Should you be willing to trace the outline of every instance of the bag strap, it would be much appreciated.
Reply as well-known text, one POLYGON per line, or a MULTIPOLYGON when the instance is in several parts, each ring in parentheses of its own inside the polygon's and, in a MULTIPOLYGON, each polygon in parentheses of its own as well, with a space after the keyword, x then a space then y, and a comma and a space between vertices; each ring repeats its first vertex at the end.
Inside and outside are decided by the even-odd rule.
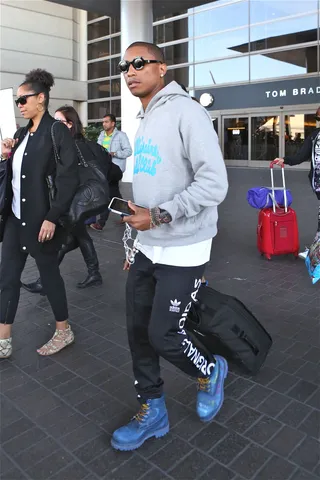
POLYGON ((60 158, 56 142, 54 134, 54 125, 61 122, 57 121, 56 121, 52 124, 51 129, 51 137, 53 145, 54 155, 55 160, 56 164, 58 164, 60 160, 60 158))
MULTIPOLYGON (((53 123, 51 127, 51 136, 53 145, 54 155, 55 160, 56 164, 59 163, 60 159, 60 158, 55 137, 54 132, 54 125, 60 123, 60 121, 57 121, 53 123)), ((81 165, 85 167, 88 167, 88 165, 84 158, 80 149, 76 141, 75 140, 75 144, 77 149, 78 155, 80 162, 81 165)))
POLYGON ((84 167, 88 167, 88 163, 86 162, 80 149, 78 145, 78 143, 76 140, 75 143, 77 149, 78 155, 80 162, 80 164, 84 167))

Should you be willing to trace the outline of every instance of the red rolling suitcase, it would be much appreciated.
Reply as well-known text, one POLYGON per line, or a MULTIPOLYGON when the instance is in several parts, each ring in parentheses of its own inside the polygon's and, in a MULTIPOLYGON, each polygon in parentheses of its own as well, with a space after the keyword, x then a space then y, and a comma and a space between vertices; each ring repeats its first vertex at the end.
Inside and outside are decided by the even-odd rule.
POLYGON ((296 213, 293 209, 287 206, 287 200, 285 180, 284 169, 284 165, 281 166, 283 187, 274 187, 273 167, 275 163, 271 162, 270 167, 273 198, 274 199, 274 190, 284 190, 285 207, 281 208, 273 201, 273 208, 262 209, 259 214, 257 233, 257 244, 259 252, 270 260, 272 255, 294 254, 297 258, 299 251, 299 237, 296 213))

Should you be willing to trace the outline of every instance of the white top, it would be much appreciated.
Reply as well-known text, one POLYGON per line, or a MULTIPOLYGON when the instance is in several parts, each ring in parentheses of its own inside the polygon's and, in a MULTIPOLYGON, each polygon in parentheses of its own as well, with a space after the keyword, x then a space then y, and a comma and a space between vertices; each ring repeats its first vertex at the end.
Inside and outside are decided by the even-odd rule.
POLYGON ((12 205, 12 210, 16 218, 21 219, 20 205, 21 197, 20 193, 21 183, 21 169, 24 153, 28 141, 29 135, 29 131, 17 149, 14 155, 12 165, 12 174, 13 172, 12 181, 13 196, 12 205))
POLYGON ((184 267, 193 267, 202 265, 208 262, 210 259, 212 239, 211 239, 189 245, 183 246, 166 247, 143 245, 138 241, 135 241, 134 246, 150 260, 155 264, 163 264, 171 266, 184 267))

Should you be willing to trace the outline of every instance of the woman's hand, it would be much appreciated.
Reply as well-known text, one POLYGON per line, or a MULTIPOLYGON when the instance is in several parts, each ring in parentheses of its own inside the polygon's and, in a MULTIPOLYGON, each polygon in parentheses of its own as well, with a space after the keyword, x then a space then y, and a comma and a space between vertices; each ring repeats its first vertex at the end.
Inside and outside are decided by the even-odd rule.
POLYGON ((274 161, 276 164, 282 167, 282 166, 284 163, 284 159, 282 158, 276 158, 274 161))
POLYGON ((38 241, 42 243, 46 241, 48 241, 52 239, 54 235, 56 227, 56 225, 50 221, 44 220, 41 227, 38 238, 38 241))
POLYGON ((7 138, 1 142, 1 152, 2 156, 7 157, 8 157, 14 147, 18 141, 18 139, 13 139, 7 138))

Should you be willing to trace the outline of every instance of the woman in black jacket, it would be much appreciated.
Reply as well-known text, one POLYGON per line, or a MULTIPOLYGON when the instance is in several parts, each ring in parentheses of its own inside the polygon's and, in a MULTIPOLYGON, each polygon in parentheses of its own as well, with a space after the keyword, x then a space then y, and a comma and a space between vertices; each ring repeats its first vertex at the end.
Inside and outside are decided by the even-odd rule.
MULTIPOLYGON (((275 161, 278 165, 282 166, 284 164, 292 166, 301 164, 302 163, 311 160, 311 168, 309 174, 309 178, 313 192, 315 193, 319 202, 318 213, 318 231, 320 231, 320 128, 316 128, 305 140, 301 148, 296 155, 290 156, 286 156, 283 158, 276 158, 275 161)), ((315 118, 318 124, 320 123, 320 106, 316 112, 315 118)), ((300 258, 305 259, 308 253, 308 248, 306 248, 305 252, 301 252, 299 255, 300 258)))
MULTIPOLYGON (((76 110, 71 106, 66 105, 57 109, 55 113, 55 119, 60 121, 67 126, 79 149, 84 159, 89 163, 93 157, 101 159, 99 163, 103 166, 105 175, 109 182, 113 182, 114 178, 122 177, 122 173, 119 167, 112 163, 112 157, 106 150, 96 143, 86 140, 83 134, 83 126, 76 110)), ((88 270, 88 274, 85 280, 77 284, 77 288, 85 288, 90 286, 102 284, 102 278, 99 269, 99 264, 97 254, 92 240, 84 223, 76 225, 68 237, 67 241, 62 247, 59 253, 59 262, 61 262, 67 253, 79 247, 85 262, 88 270)), ((26 290, 32 293, 45 294, 40 277, 37 281, 27 284, 21 284, 26 290)))
POLYGON ((59 219, 69 208, 79 183, 78 176, 77 154, 74 142, 64 124, 59 122, 54 125, 54 131, 60 155, 60 162, 56 165, 51 137, 51 128, 55 121, 48 112, 49 92, 54 83, 53 75, 43 70, 38 69, 30 72, 18 89, 16 103, 23 117, 29 120, 27 126, 18 130, 12 139, 7 139, 2 142, 1 160, 9 162, 9 181, 7 185, 5 206, 1 213, 0 234, 2 245, 0 275, 1 302, 0 313, 0 358, 8 358, 12 352, 11 328, 16 314, 20 295, 20 278, 29 254, 34 258, 37 264, 45 290, 56 320, 56 330, 51 340, 37 351, 41 355, 50 355, 59 351, 74 341, 74 335, 68 323, 68 310, 65 287, 59 270, 58 253, 65 238, 65 232, 59 225, 59 219), (50 205, 46 177, 54 172, 57 192, 55 200, 50 205))

